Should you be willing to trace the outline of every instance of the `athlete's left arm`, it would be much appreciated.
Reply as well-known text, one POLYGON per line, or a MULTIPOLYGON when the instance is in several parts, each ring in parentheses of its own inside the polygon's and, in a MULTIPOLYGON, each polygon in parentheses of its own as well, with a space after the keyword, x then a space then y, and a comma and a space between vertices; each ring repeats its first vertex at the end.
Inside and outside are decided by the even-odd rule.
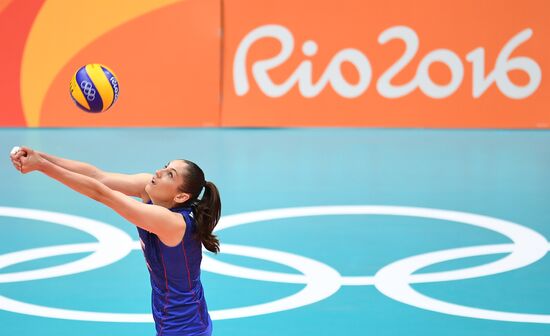
POLYGON ((37 153, 28 149, 27 156, 22 158, 22 173, 27 173, 36 170, 62 183, 72 189, 80 193, 106 205, 135 225, 150 232, 155 233, 159 238, 168 237, 185 229, 185 223, 180 215, 160 206, 145 204, 130 197, 118 191, 113 190, 93 178, 70 171, 51 162, 43 158, 37 153))

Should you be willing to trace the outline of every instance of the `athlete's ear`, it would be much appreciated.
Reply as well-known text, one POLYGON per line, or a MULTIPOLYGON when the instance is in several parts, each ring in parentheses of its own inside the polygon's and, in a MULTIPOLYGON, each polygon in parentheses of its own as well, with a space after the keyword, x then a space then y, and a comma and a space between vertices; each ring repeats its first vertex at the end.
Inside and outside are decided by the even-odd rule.
POLYGON ((174 197, 174 201, 177 203, 184 203, 190 199, 190 194, 186 193, 179 193, 174 197))

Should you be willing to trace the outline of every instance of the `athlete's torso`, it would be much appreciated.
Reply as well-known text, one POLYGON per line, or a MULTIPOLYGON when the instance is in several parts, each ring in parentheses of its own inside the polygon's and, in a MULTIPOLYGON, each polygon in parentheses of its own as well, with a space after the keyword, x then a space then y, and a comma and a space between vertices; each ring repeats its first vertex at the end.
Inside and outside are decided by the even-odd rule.
POLYGON ((154 234, 140 228, 138 230, 142 248, 150 275, 152 290, 152 309, 158 336, 194 335, 199 336, 210 335, 212 324, 209 316, 200 278, 200 266, 202 258, 202 247, 201 242, 194 238, 195 228, 195 222, 192 217, 190 208, 177 208, 170 211, 181 213, 186 222, 186 227, 183 239, 179 244, 173 247, 167 246, 154 234))

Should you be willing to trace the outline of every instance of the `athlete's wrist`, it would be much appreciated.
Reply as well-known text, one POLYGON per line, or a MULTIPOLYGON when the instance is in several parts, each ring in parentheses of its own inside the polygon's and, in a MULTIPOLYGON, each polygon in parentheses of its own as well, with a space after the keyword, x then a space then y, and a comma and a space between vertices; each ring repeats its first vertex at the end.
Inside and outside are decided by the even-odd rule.
POLYGON ((36 166, 38 171, 42 172, 46 171, 50 166, 51 168, 52 163, 46 159, 39 155, 37 155, 37 161, 36 166))

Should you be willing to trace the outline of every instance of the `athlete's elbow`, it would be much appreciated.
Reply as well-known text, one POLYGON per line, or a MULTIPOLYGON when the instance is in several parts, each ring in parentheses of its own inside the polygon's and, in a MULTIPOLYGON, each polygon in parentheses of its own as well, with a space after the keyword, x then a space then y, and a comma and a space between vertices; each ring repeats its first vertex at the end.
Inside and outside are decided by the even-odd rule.
POLYGON ((101 192, 94 190, 90 191, 87 196, 92 199, 98 202, 105 203, 106 203, 106 198, 101 192))
POLYGON ((93 188, 92 187, 88 196, 92 199, 99 202, 109 205, 112 198, 112 191, 107 188, 104 186, 96 184, 93 188))
POLYGON ((89 164, 87 170, 88 172, 88 176, 93 178, 98 181, 104 184, 105 179, 106 181, 107 175, 105 172, 98 168, 94 166, 90 165, 89 164))

